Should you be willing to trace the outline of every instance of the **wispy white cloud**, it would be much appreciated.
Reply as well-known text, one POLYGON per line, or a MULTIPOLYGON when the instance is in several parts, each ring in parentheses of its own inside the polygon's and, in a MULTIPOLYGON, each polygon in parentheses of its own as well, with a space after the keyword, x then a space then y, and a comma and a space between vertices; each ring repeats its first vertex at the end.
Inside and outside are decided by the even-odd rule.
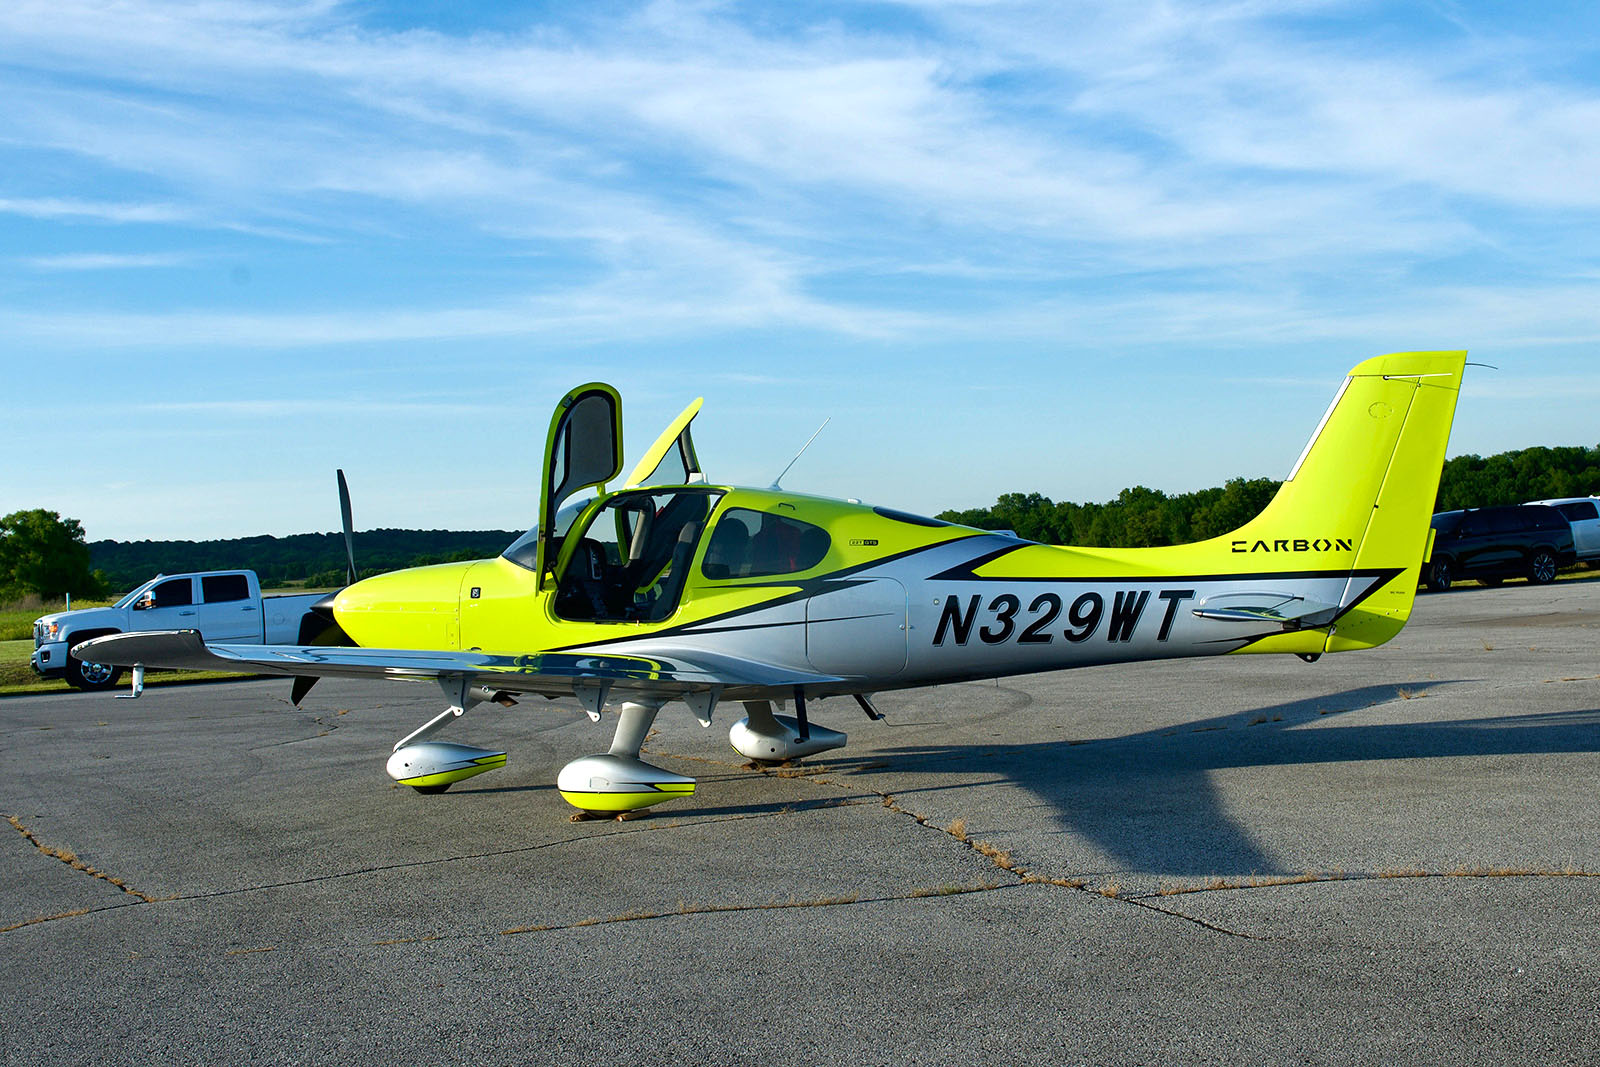
POLYGON ((180 253, 73 253, 47 256, 25 257, 19 261, 25 266, 42 271, 87 271, 168 268, 185 266, 195 262, 195 255, 180 253))
POLYGON ((193 216, 188 210, 172 204, 99 202, 55 197, 0 197, 0 213, 47 220, 68 219, 87 219, 115 223, 170 223, 191 221, 193 216))
MULTIPOLYGON (((1459 86, 1455 65, 1335 49, 1273 29, 1282 5, 1132 5, 1114 18, 1015 4, 930 9, 938 33, 914 38, 822 32, 786 39, 758 36, 723 10, 657 4, 589 39, 558 33, 469 37, 360 31, 333 5, 197 5, 172 11, 64 4, 46 24, 23 3, 3 22, 19 39, 68 66, 118 40, 117 73, 162 93, 154 102, 97 100, 94 108, 58 104, 37 116, 58 147, 202 186, 274 189, 281 200, 323 191, 434 205, 496 217, 527 210, 552 228, 596 190, 630 190, 641 210, 730 239, 759 243, 763 235, 698 211, 696 185, 721 182, 760 213, 810 221, 815 232, 867 227, 862 210, 933 219, 946 228, 1024 231, 1047 243, 1093 242, 1099 255, 1149 268, 1279 260, 1291 255, 1458 248, 1474 234, 1472 222, 1397 193, 1406 185, 1528 204, 1594 206, 1600 185, 1570 180, 1596 163, 1593 98, 1555 85, 1459 86), (1031 122, 1009 114, 991 81, 1036 79, 1031 122), (292 117, 253 106, 291 84, 314 107, 292 117), (640 158, 654 154, 658 187, 640 186, 640 158), (212 139, 218 113, 228 113, 229 136, 212 139)), ((326 207, 296 201, 327 224, 326 207)))

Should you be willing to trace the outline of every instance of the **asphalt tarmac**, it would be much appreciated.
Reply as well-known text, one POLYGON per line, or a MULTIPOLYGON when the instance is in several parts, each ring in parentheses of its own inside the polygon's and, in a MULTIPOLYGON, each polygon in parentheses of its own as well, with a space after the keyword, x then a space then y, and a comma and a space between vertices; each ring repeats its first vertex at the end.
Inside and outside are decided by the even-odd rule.
POLYGON ((1521 584, 1420 596, 1411 625, 1386 648, 1303 663, 1291 657, 1252 656, 1110 667, 880 696, 887 723, 870 723, 846 700, 812 705, 813 719, 851 733, 849 747, 783 771, 746 771, 725 738, 736 708, 706 731, 679 705, 663 711, 645 758, 699 779, 699 792, 636 821, 573 823, 552 782, 566 760, 608 748, 613 719, 595 727, 571 701, 475 708, 441 738, 509 749, 509 766, 429 797, 392 784, 382 769, 392 743, 442 707, 432 686, 324 682, 295 710, 283 680, 151 689, 138 702, 74 693, 0 700, 0 1043, 5 1063, 531 1064, 808 1062, 902 1064, 1036 1060, 1055 1063, 1595 1063, 1600 1055, 1600 575, 1541 588, 1521 584))

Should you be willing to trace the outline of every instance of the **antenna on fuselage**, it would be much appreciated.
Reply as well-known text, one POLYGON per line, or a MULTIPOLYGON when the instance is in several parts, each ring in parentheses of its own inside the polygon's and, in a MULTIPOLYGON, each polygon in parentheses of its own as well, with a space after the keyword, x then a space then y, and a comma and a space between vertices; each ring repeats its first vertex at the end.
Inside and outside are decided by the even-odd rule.
POLYGON ((831 420, 831 416, 824 419, 824 421, 783 469, 768 489, 775 490, 781 489, 780 481, 798 460, 804 452, 831 420))

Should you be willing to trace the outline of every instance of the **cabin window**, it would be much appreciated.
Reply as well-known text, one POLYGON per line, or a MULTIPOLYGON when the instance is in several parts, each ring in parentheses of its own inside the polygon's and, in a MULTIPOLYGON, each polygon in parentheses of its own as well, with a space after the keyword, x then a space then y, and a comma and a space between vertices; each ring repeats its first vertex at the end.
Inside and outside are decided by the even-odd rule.
MULTIPOLYGON (((557 513, 549 555, 549 561, 552 566, 563 539, 582 512, 594 501, 593 495, 568 502, 559 509, 557 513)), ((501 554, 505 559, 531 571, 536 567, 537 551, 541 530, 540 526, 535 526, 518 539, 501 554)))
POLYGON ((819 564, 829 551, 831 539, 823 528, 791 518, 740 508, 730 508, 720 519, 708 545, 702 568, 705 577, 715 580, 773 576, 809 570, 819 564))
POLYGON ((634 492, 617 494, 595 513, 575 545, 559 583, 555 603, 556 614, 566 620, 659 622, 675 612, 687 573, 719 493, 681 490, 674 492, 634 492))

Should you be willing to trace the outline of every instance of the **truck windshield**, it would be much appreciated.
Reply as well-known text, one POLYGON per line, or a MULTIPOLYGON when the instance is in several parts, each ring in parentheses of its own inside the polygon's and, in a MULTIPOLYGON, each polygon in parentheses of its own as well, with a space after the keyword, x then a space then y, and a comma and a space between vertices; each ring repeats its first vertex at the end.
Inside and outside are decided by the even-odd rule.
POLYGON ((125 609, 131 606, 138 596, 144 592, 149 588, 150 583, 145 583, 129 592, 115 603, 114 607, 120 609, 125 609))

